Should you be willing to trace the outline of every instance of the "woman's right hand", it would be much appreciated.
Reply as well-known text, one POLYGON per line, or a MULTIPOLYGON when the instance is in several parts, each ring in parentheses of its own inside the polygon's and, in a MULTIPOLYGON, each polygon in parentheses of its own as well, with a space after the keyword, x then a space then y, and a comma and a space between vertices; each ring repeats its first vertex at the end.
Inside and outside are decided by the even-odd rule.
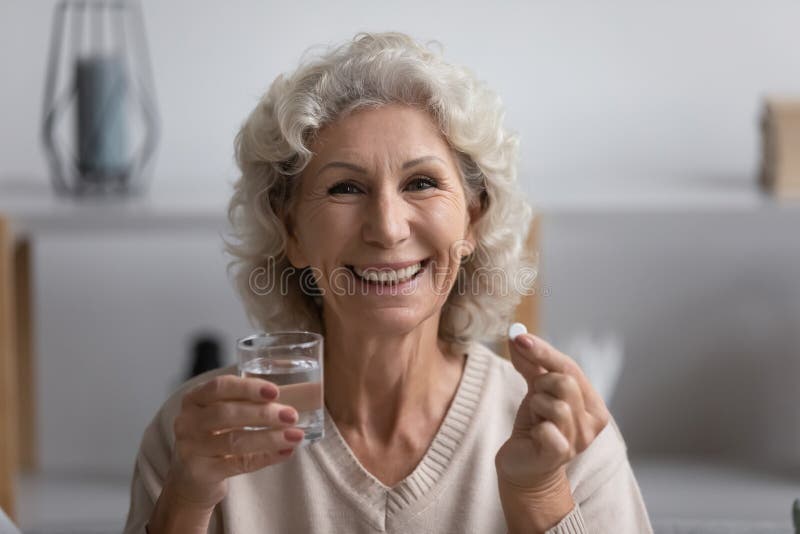
POLYGON ((271 382, 258 378, 244 378, 232 375, 220 375, 188 391, 182 398, 181 410, 174 423, 174 430, 176 441, 172 461, 165 485, 170 487, 173 498, 181 502, 173 504, 211 511, 227 494, 227 478, 260 469, 287 460, 305 435, 302 429, 292 427, 299 415, 293 407, 275 402, 279 395, 279 388, 271 382), (267 430, 244 430, 244 427, 271 427, 267 430))

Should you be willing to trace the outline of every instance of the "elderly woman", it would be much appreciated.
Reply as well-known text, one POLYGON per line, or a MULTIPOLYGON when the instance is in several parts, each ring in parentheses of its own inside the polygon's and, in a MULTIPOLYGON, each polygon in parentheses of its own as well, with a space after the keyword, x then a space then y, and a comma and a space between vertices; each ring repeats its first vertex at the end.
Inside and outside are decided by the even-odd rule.
POLYGON ((522 248, 531 213, 516 182, 517 138, 503 129, 501 101, 467 70, 444 62, 440 56, 401 33, 363 34, 304 65, 289 77, 278 76, 237 135, 237 159, 242 172, 229 208, 236 241, 228 244, 239 290, 252 322, 267 331, 305 329, 325 334, 325 437, 310 446, 298 447, 303 438, 294 407, 281 403, 279 388, 266 380, 239 377, 232 367, 193 378, 167 401, 145 432, 135 467, 126 533, 426 533, 647 533, 652 531, 619 431, 602 400, 574 361, 535 335, 522 334, 509 341, 511 363, 478 341, 499 338, 521 295, 498 282, 497 272, 512 280, 530 264, 522 248), (263 292, 263 278, 284 281, 263 292))

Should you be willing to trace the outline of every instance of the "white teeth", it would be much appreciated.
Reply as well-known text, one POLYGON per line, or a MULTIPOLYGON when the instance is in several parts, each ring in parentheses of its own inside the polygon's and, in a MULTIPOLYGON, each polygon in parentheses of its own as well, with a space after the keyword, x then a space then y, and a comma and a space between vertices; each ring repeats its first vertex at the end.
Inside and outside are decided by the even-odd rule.
POLYGON ((360 277, 372 282, 389 283, 395 283, 405 281, 417 274, 421 268, 421 262, 402 269, 396 270, 392 270, 380 269, 382 270, 371 269, 363 270, 357 267, 353 267, 354 272, 360 277))

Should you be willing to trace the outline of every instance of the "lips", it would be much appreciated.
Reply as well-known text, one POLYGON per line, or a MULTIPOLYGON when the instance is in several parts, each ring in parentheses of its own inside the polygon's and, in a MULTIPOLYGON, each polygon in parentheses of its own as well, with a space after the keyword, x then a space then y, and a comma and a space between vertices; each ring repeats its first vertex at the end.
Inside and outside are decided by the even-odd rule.
POLYGON ((351 265, 345 265, 356 277, 370 283, 381 285, 393 285, 403 283, 413 279, 423 272, 425 267, 429 263, 429 258, 422 260, 389 264, 373 264, 364 267, 351 265))
POLYGON ((354 267, 363 271, 368 269, 383 270, 398 270, 412 266, 418 263, 427 261, 427 259, 419 259, 402 262, 386 263, 378 263, 358 265, 351 264, 346 267, 354 267))

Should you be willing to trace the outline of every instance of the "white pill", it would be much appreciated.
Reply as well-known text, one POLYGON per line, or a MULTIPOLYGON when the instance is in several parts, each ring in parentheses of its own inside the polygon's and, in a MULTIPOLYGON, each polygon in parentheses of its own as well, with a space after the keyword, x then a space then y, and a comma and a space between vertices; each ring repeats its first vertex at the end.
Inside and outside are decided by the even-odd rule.
POLYGON ((518 322, 514 322, 510 327, 508 332, 508 336, 510 340, 514 340, 518 335, 527 333, 527 329, 524 324, 518 322))

